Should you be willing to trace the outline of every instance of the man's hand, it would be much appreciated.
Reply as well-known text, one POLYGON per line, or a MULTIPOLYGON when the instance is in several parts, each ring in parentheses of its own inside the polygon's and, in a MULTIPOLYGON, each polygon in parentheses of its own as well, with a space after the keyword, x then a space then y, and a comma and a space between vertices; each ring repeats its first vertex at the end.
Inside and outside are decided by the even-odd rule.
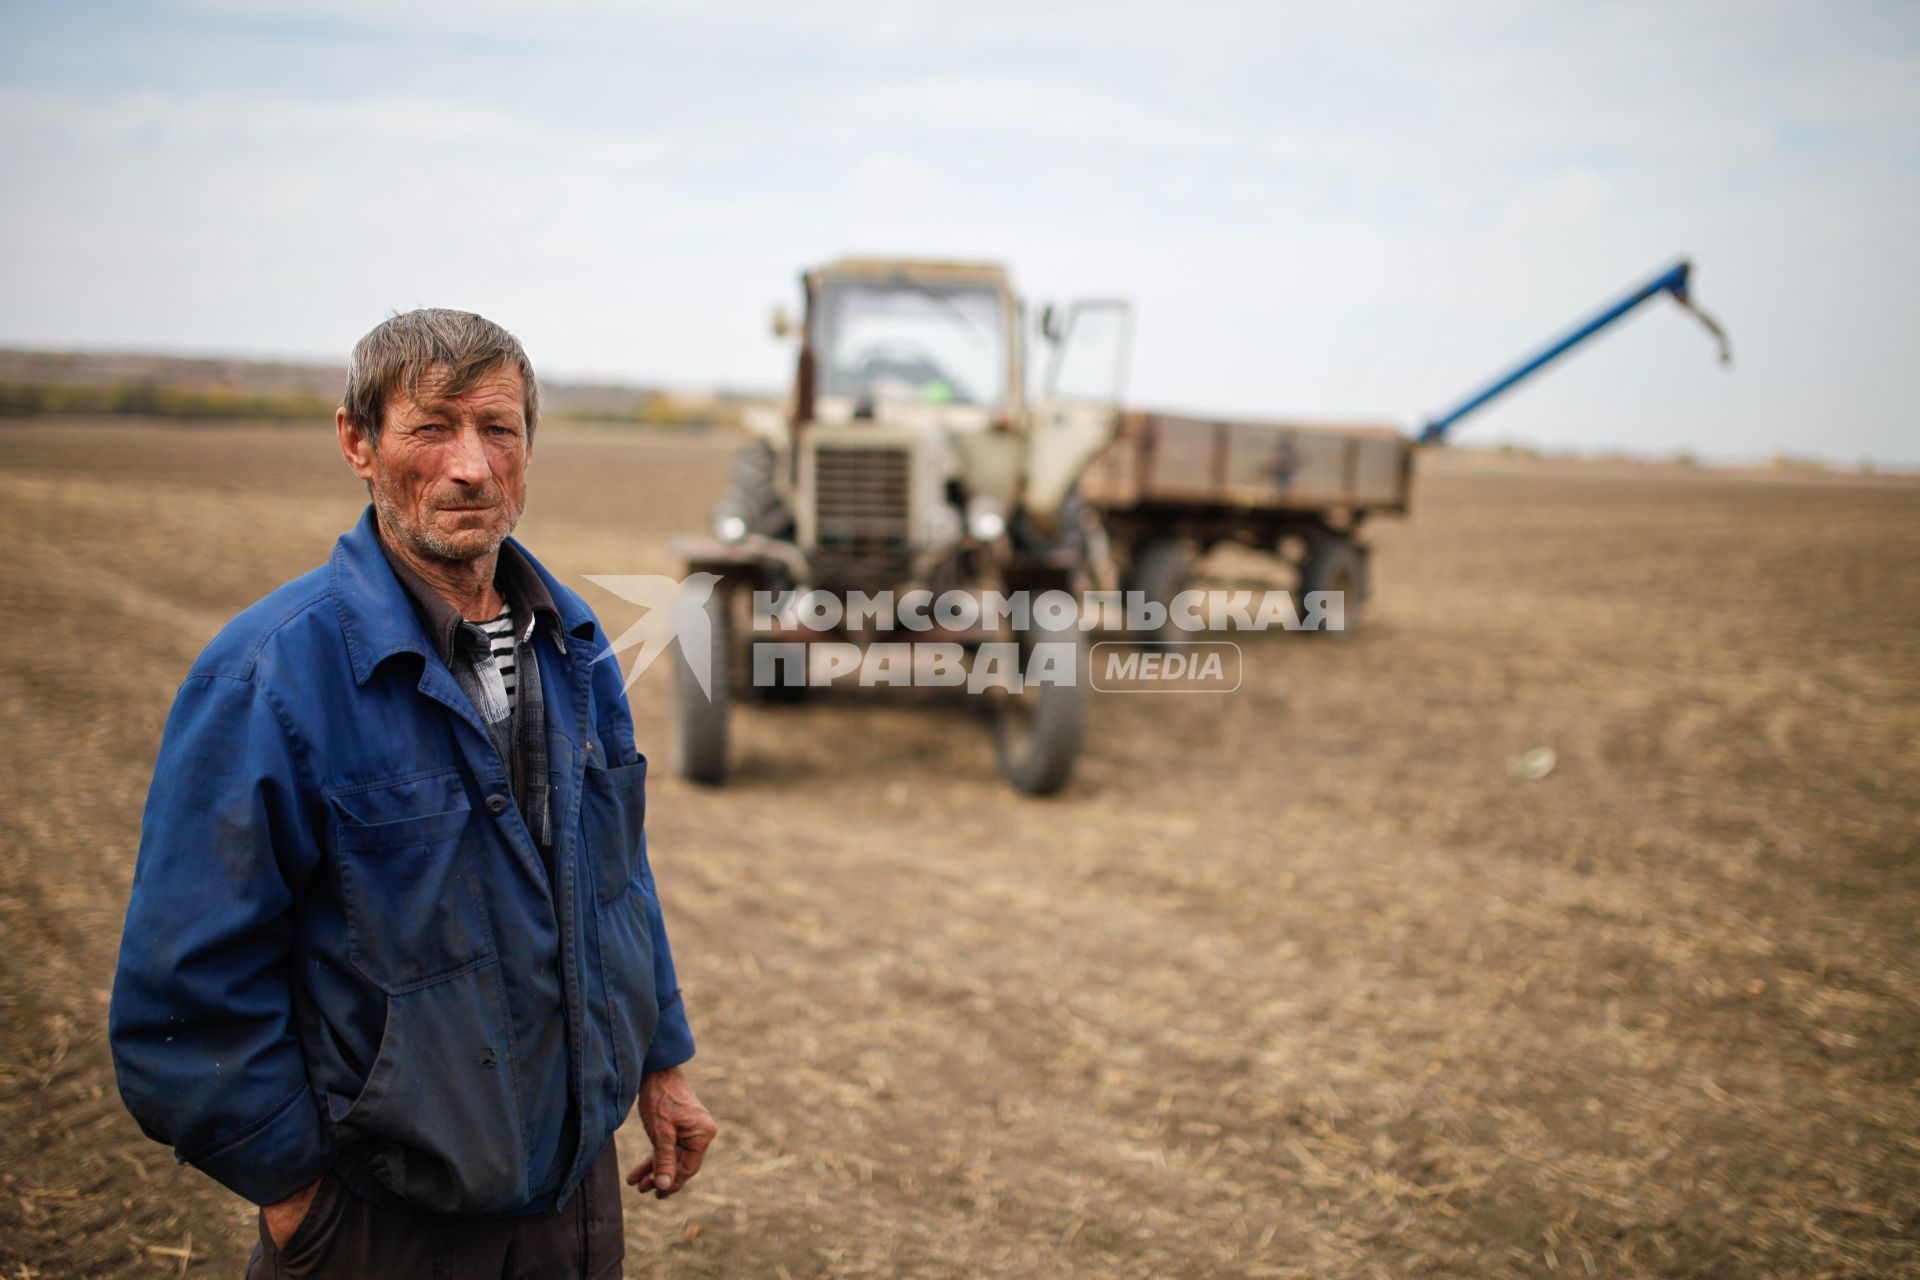
POLYGON ((677 1192, 700 1170, 704 1155, 717 1133, 717 1125, 677 1067, 643 1076, 638 1103, 641 1118, 654 1148, 652 1154, 634 1166, 626 1175, 627 1183, 642 1189, 653 1188, 657 1199, 663 1199, 677 1192))
POLYGON ((320 1185, 320 1179, 282 1201, 262 1207, 268 1232, 276 1248, 284 1248, 307 1215, 320 1185))

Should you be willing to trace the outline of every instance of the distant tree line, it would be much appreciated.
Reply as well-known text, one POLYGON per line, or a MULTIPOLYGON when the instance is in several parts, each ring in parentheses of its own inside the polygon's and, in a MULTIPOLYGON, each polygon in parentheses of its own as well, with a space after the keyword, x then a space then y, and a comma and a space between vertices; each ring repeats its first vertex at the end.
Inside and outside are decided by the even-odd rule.
POLYGON ((170 386, 148 381, 119 381, 101 385, 0 381, 0 416, 15 417, 41 415, 114 415, 233 420, 246 419, 330 419, 338 400, 310 393, 256 391, 224 386, 170 386))
MULTIPOLYGON (((171 385, 150 380, 128 380, 83 384, 0 379, 0 418, 45 415, 136 416, 175 419, 243 420, 331 420, 338 398, 300 391, 273 391, 217 385, 171 385)), ((570 404, 563 388, 548 406, 548 417, 566 421, 628 423, 649 426, 686 426, 736 423, 740 402, 712 397, 682 398, 666 392, 635 392, 622 404, 570 404)))
POLYGON ((717 402, 710 398, 687 400, 665 392, 647 392, 639 394, 637 403, 623 411, 609 407, 577 408, 561 403, 552 406, 552 416, 561 419, 586 422, 635 423, 645 426, 692 426, 734 422, 738 416, 738 405, 717 402))

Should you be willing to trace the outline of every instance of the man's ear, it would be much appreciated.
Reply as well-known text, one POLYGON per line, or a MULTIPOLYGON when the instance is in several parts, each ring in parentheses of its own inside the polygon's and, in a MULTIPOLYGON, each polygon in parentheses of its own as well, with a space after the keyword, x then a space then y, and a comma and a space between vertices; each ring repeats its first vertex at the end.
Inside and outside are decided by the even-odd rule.
POLYGON ((375 473, 374 459, 375 451, 373 443, 349 421, 345 408, 336 409, 336 430, 342 454, 356 476, 370 483, 375 473))

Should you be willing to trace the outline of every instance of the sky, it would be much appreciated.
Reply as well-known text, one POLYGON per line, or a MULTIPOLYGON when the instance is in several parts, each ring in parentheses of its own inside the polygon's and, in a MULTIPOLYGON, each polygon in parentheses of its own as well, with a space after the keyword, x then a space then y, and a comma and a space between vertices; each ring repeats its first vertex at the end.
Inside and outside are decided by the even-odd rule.
POLYGON ((851 252, 1003 261, 1030 302, 1122 295, 1137 308, 1129 401, 1163 409, 1257 417, 1381 419, 1411 429, 1684 255, 1695 261, 1694 295, 1732 334, 1735 365, 1722 369, 1706 332, 1663 298, 1464 423, 1457 440, 1598 452, 1920 463, 1920 5, 1901 2, 1351 3, 948 3, 425 3, 0 3, 0 345, 342 359, 355 339, 391 311, 432 304, 480 311, 515 330, 544 374, 687 387, 780 388, 792 359, 767 326, 774 304, 797 305, 800 269, 851 252))

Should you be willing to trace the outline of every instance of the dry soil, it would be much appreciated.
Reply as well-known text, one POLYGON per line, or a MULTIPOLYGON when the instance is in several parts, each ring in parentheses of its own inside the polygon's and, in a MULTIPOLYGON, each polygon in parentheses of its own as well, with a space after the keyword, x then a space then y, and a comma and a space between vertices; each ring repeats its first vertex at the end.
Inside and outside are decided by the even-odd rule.
MULTIPOLYGON (((1437 456, 1424 464, 1413 518, 1379 524, 1368 628, 1344 643, 1278 634, 1247 639, 1245 685, 1230 697, 1097 697, 1080 772, 1056 799, 1020 800, 997 778, 986 726, 962 698, 851 696, 743 712, 736 783, 708 791, 674 778, 668 671, 650 670, 632 691, 640 746, 657 762, 649 834, 701 1053, 690 1070, 724 1130, 704 1174, 676 1201, 629 1203, 631 1276, 1893 1276, 1920 1268, 1920 821, 1920 486, 1721 478, 1698 472, 1501 466, 1437 456), (1509 766, 1538 745, 1558 753, 1551 777, 1521 781, 1509 766)), ((0 718, 0 1277, 237 1275, 254 1233, 252 1210, 139 1134, 118 1102, 104 1036, 106 1002, 149 772, 171 693, 199 648, 238 608, 322 559, 364 501, 324 429, 37 421, 0 428, 0 718)), ((584 574, 674 572, 669 537, 703 527, 737 440, 720 434, 553 430, 540 439, 524 540, 619 628, 632 607, 583 583, 584 574)), ((1284 582, 1261 560, 1220 557, 1219 574, 1284 582)))

